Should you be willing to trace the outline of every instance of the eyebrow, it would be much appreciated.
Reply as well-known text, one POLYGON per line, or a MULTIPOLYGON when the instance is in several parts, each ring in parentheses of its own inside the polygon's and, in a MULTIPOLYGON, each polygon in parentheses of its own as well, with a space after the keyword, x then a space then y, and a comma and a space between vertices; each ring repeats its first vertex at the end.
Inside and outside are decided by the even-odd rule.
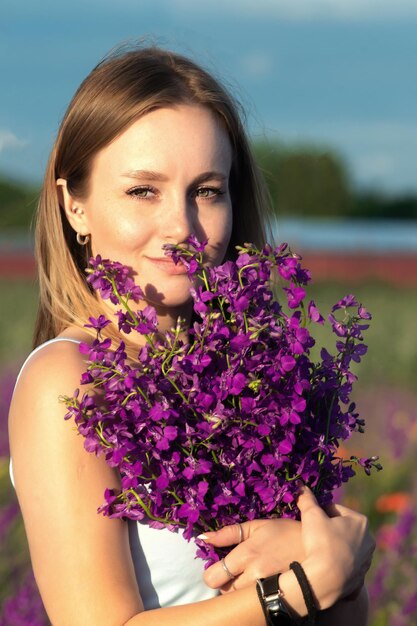
POLYGON ((132 170, 122 174, 122 176, 127 178, 142 179, 153 181, 167 181, 168 177, 161 173, 150 170, 132 170))
MULTIPOLYGON (((149 181, 167 182, 169 179, 169 177, 162 173, 149 170, 132 170, 122 174, 122 177, 134 179, 139 179, 149 181)), ((207 171, 199 175, 194 179, 193 184, 199 184, 214 179, 224 181, 228 179, 228 176, 221 172, 215 171, 207 171)))

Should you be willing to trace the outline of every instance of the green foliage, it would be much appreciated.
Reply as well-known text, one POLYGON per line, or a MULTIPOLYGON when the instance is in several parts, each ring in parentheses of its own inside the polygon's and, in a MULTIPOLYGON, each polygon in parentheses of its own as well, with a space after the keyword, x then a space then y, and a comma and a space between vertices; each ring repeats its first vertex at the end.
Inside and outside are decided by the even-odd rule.
POLYGON ((2 323, 0 326, 0 363, 6 363, 10 365, 17 363, 30 351, 31 347, 32 333, 35 322, 37 302, 38 300, 37 287, 34 281, 15 281, 1 279, 0 282, 2 317, 2 323))
POLYGON ((356 193, 352 202, 349 217, 355 218, 384 219, 417 219, 417 196, 406 194, 398 196, 390 197, 385 196, 375 191, 356 193))
POLYGON ((0 177, 0 231, 23 229, 27 230, 29 228, 35 209, 38 197, 38 190, 24 183, 13 182, 3 177, 0 177))
MULTIPOLYGON (((417 308, 417 289, 392 286, 388 284, 373 282, 351 285, 321 282, 312 284, 308 291, 309 295, 316 303, 322 315, 326 317, 335 302, 348 293, 353 293, 374 316, 366 333, 364 341, 369 347, 368 353, 356 370, 360 380, 358 387, 365 385, 369 386, 381 384, 381 381, 400 388, 415 389, 415 374, 417 366, 417 342, 410 340, 410 329, 415 327, 415 312, 417 308), (404 302, 404 307, 398 304, 404 302)), ((334 344, 336 338, 329 328, 315 327, 314 331, 317 342, 317 348, 334 344)))
POLYGON ((256 158, 268 185, 275 212, 278 216, 295 217, 318 217, 368 219, 417 219, 417 195, 407 194, 396 196, 388 196, 376 190, 366 191, 355 190, 349 178, 347 167, 341 158, 331 150, 308 145, 289 148, 278 143, 264 141, 253 145, 256 158))
POLYGON ((290 149, 285 149, 273 144, 264 143, 255 145, 255 154, 267 181, 275 209, 278 215, 309 217, 320 216, 342 217, 349 213, 352 200, 349 182, 344 165, 340 158, 329 151, 307 146, 290 149))

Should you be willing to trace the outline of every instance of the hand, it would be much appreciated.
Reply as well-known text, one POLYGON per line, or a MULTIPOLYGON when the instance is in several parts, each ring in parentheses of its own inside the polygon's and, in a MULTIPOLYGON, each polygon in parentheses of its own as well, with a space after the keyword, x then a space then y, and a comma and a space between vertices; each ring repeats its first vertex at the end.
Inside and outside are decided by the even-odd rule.
POLYGON ((331 606, 339 599, 356 593, 363 585, 365 575, 370 566, 375 546, 375 542, 369 533, 367 518, 361 514, 341 505, 332 505, 325 510, 320 508, 311 490, 305 487, 303 493, 298 500, 298 504, 301 514, 302 542, 306 556, 302 564, 310 581, 319 603, 321 609, 325 609, 331 606))
POLYGON ((206 532, 207 542, 216 547, 224 547, 239 544, 228 553, 226 560, 227 566, 231 573, 236 574, 236 578, 232 582, 228 577, 221 563, 217 562, 206 570, 204 574, 204 579, 207 585, 212 588, 217 588, 224 592, 242 588, 254 583, 257 578, 264 577, 287 570, 290 562, 294 560, 303 560, 305 556, 301 541, 301 523, 293 520, 285 519, 275 519, 269 520, 260 519, 241 523, 243 538, 240 544, 240 532, 237 524, 226 526, 216 532, 206 532))
MULTIPOLYGON (((298 502, 302 517, 302 523, 286 519, 270 520, 256 520, 241 524, 243 532, 243 541, 227 555, 227 566, 232 573, 238 576, 231 582, 221 564, 217 563, 207 569, 204 576, 206 584, 211 587, 220 589, 225 592, 244 587, 252 583, 257 578, 288 570, 289 563, 294 560, 301 562, 308 571, 321 608, 329 608, 339 599, 357 594, 363 585, 364 577, 370 566, 375 543, 368 530, 368 523, 366 517, 341 505, 332 505, 326 508, 326 512, 320 508, 312 492, 306 487, 298 502)), ((208 542, 215 546, 221 547, 238 544, 239 538, 239 530, 237 525, 225 527, 215 533, 206 533, 208 542)))

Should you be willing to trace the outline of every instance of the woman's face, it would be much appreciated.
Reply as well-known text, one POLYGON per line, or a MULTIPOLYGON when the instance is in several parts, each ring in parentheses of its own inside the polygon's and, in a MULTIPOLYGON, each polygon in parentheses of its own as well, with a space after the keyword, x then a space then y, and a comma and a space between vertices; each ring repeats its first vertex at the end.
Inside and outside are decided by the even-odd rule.
POLYGON ((93 253, 130 266, 137 275, 135 281, 141 286, 150 302, 167 307, 180 307, 189 301, 189 280, 182 265, 176 266, 164 254, 162 247, 165 243, 181 244, 192 232, 200 239, 208 239, 207 260, 210 264, 217 264, 224 258, 232 229, 232 210, 229 189, 229 177, 232 161, 232 151, 227 133, 208 108, 194 105, 179 105, 174 107, 157 109, 145 115, 136 121, 110 144, 96 154, 92 166, 88 197, 80 202, 74 201, 77 231, 90 234, 93 253))

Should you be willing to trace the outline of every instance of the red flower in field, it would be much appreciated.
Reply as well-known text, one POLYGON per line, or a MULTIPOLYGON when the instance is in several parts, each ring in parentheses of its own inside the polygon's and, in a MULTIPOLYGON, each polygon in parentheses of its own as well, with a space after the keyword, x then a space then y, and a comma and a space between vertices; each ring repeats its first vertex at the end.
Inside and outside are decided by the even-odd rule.
POLYGON ((405 492, 393 492, 393 493, 381 495, 376 501, 375 506, 376 511, 380 513, 391 513, 389 512, 402 513, 409 506, 411 501, 411 495, 405 492))

